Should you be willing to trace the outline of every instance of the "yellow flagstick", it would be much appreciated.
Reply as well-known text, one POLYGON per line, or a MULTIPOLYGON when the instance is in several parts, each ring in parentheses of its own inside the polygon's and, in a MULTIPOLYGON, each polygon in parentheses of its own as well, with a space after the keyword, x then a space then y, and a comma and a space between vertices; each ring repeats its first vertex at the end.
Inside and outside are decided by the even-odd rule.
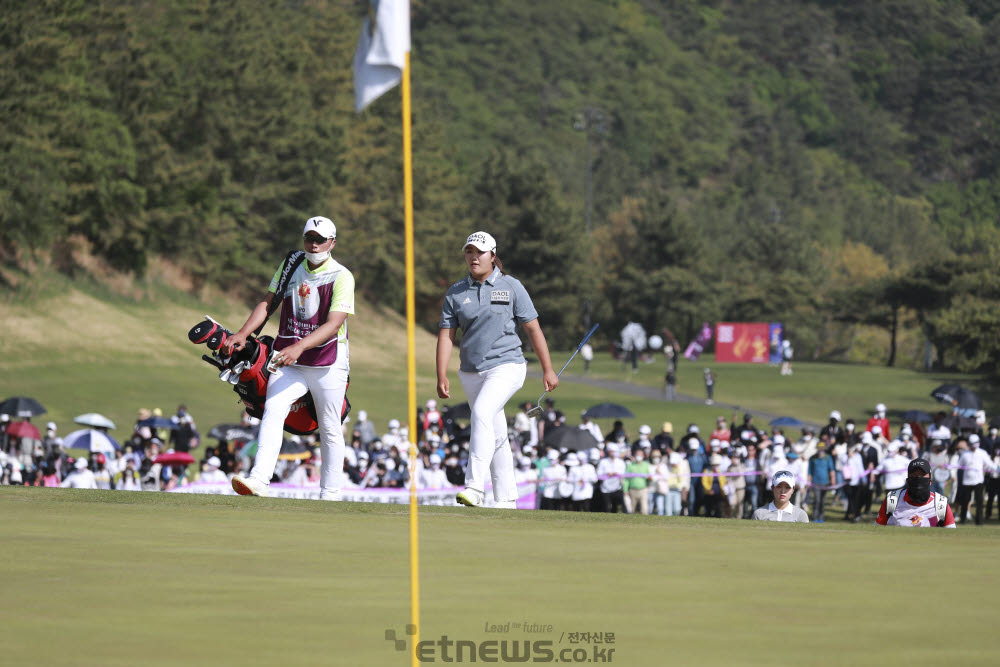
MULTIPOLYGON (((405 66, 402 73, 402 103, 404 174, 406 298, 408 356, 407 360, 409 433, 411 441, 419 441, 416 417, 415 301, 414 268, 412 156, 410 78, 410 54, 408 50, 405 55, 405 66)), ((416 648, 419 642, 419 554, 416 464, 416 442, 410 448, 410 509, 409 513, 410 543, 411 623, 413 627, 411 665, 417 667, 418 663, 416 648)))

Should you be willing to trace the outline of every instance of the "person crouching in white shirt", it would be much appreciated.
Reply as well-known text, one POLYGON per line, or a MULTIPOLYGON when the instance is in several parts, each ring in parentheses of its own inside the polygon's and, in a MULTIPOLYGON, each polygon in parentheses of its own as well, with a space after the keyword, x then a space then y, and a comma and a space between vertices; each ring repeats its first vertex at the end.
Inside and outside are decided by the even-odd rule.
POLYGON ((805 511, 790 502, 796 480, 794 475, 787 471, 778 471, 771 480, 774 499, 768 506, 758 508, 752 515, 752 520, 809 523, 808 515, 805 511))

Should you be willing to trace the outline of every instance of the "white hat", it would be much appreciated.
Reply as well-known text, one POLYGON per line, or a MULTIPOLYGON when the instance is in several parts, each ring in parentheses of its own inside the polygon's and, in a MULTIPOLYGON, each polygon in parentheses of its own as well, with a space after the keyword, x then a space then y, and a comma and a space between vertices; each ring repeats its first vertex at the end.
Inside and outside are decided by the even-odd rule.
POLYGON ((77 470, 81 470, 88 467, 88 461, 86 457, 81 457, 76 460, 74 465, 77 470))
POLYGON ((313 232, 328 239, 336 239, 337 231, 335 225, 330 219, 320 216, 315 216, 306 221, 303 231, 303 235, 309 232, 313 232))
POLYGON ((601 460, 601 450, 595 447, 590 450, 589 457, 592 462, 601 460))
POLYGON ((697 449, 699 446, 699 442, 697 438, 689 438, 688 441, 688 448, 691 449, 697 449))
POLYGON ((873 425, 871 432, 874 435, 878 435, 882 433, 882 429, 881 426, 877 425, 873 425))
POLYGON ((567 466, 578 466, 580 462, 578 454, 575 452, 571 452, 567 454, 565 462, 567 466))
POLYGON ((971 434, 968 438, 969 445, 970 444, 978 444, 980 443, 980 439, 978 435, 976 434, 971 434))
POLYGON ((388 427, 391 429, 400 427, 400 423, 399 420, 395 419, 391 419, 388 423, 388 427))
POLYGON ((522 453, 526 455, 530 455, 532 453, 533 447, 529 444, 525 444, 522 448, 522 453))
POLYGON ((783 444, 787 441, 786 440, 784 436, 780 434, 776 434, 772 439, 772 440, 775 445, 779 445, 783 444))
POLYGON ((711 466, 722 466, 723 458, 718 454, 712 454, 709 462, 711 466))
POLYGON ((873 443, 874 439, 870 432, 864 431, 861 436, 861 443, 868 444, 873 443))
POLYGON ((644 424, 639 427, 639 434, 642 435, 647 435, 651 434, 651 427, 648 425, 644 424))
POLYGON ((611 443, 606 446, 606 453, 611 454, 617 454, 619 451, 618 445, 614 443, 611 443))
POLYGON ((832 410, 830 414, 830 418, 839 421, 841 420, 841 413, 836 410, 832 410))
POLYGON ((359 421, 365 421, 367 418, 367 412, 364 410, 360 410, 358 413, 358 417, 359 421))
POLYGON ((700 433, 700 428, 696 425, 691 425, 689 429, 689 432, 694 433, 700 433))
POLYGON ((46 429, 50 431, 55 431, 57 430, 57 426, 55 422, 47 422, 46 429))
POLYGON ((488 233, 484 231, 478 231, 470 234, 463 246, 463 251, 466 246, 472 245, 481 251, 495 251, 497 246, 496 240, 488 233))
POLYGON ((669 465, 679 465, 683 459, 682 455, 677 452, 671 452, 668 458, 669 465))
POLYGON ((557 461, 559 457, 559 452, 554 449, 549 449, 546 455, 546 458, 551 461, 557 461))
POLYGON ((788 484, 790 488, 794 489, 796 485, 796 481, 794 476, 790 471, 782 470, 774 474, 772 478, 772 487, 775 487, 782 483, 788 484))
POLYGON ((371 457, 370 456, 367 451, 362 450, 357 454, 357 458, 359 459, 363 459, 367 460, 371 457))
POLYGON ((426 404, 427 409, 431 410, 435 410, 437 406, 436 400, 434 399, 429 399, 426 404))
POLYGON ((772 449, 772 455, 775 457, 785 457, 784 449, 781 445, 775 444, 772 449))
POLYGON ((899 450, 899 444, 897 441, 893 441, 888 444, 887 449, 890 453, 898 452, 899 450))
POLYGON ((880 403, 876 405, 876 412, 880 413, 884 413, 886 410, 886 406, 882 403, 880 403))
POLYGON ((429 461, 431 465, 436 465, 434 464, 440 465, 441 463, 441 456, 435 453, 430 455, 429 460, 429 461))
POLYGON ((217 469, 221 467, 221 460, 216 456, 211 456, 207 461, 208 465, 217 469))
POLYGON ((714 449, 721 448, 721 441, 718 439, 711 439, 709 444, 710 448, 714 449))

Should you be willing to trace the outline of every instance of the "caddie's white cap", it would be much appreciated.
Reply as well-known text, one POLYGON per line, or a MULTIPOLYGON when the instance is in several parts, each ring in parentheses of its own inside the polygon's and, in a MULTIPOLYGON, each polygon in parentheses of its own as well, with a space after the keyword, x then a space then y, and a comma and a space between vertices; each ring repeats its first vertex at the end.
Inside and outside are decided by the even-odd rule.
POLYGON ((463 251, 467 246, 472 245, 481 251, 495 251, 497 246, 496 241, 492 235, 484 231, 478 231, 470 234, 463 246, 463 251))
POLYGON ((790 488, 794 489, 796 485, 796 481, 794 476, 791 472, 784 470, 776 472, 772 479, 772 487, 775 487, 782 483, 788 484, 790 488))
POLYGON ((326 238, 336 238, 337 232, 335 225, 330 219, 320 216, 315 216, 306 221, 303 231, 303 235, 313 232, 326 238))

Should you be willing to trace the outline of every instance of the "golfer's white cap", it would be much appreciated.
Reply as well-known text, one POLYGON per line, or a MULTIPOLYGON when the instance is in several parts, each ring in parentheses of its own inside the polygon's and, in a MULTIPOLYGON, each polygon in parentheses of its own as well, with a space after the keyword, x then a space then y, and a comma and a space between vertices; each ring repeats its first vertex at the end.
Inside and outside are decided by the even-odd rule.
POLYGON ((86 457, 81 457, 76 460, 74 465, 76 469, 81 470, 88 466, 88 461, 86 457))
POLYGON ((212 456, 207 460, 207 464, 212 467, 217 468, 221 468, 221 460, 216 456, 212 456))
POLYGON ((782 483, 788 484, 790 488, 795 488, 796 482, 794 475, 788 471, 783 470, 776 472, 772 479, 772 487, 775 487, 782 483))
POLYGON ((841 420, 841 414, 839 411, 835 410, 830 412, 830 418, 839 421, 841 420))
POLYGON ((463 251, 466 246, 472 245, 481 251, 495 251, 497 246, 496 241, 492 235, 484 231, 478 231, 469 235, 463 247, 463 251))
POLYGON ((320 216, 315 216, 306 221, 303 231, 303 235, 312 232, 329 239, 336 238, 337 232, 335 225, 330 219, 320 216))

